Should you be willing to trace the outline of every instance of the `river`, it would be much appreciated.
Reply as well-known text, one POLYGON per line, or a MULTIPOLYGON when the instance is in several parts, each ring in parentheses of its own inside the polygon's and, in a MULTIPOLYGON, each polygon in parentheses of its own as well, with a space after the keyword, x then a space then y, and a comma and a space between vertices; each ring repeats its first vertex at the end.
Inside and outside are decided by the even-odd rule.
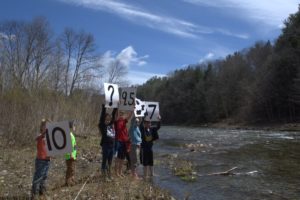
POLYGON ((155 172, 154 183, 162 188, 169 190, 176 199, 183 199, 188 196, 191 199, 212 200, 241 199, 245 200, 278 199, 300 199, 300 132, 294 132, 269 131, 249 130, 241 130, 198 128, 172 127, 162 127, 159 132, 160 138, 154 145, 155 172), (179 164, 186 162, 192 163, 193 173, 196 180, 192 182, 188 181, 184 181, 179 177, 174 175, 174 168, 179 164), (229 176, 219 175, 210 175, 213 173, 226 171, 234 167, 236 167, 229 176))

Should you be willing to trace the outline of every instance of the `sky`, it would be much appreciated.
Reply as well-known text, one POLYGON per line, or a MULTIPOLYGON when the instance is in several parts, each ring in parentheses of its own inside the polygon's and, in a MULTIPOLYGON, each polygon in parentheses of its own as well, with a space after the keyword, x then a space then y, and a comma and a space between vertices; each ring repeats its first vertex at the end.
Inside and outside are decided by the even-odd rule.
POLYGON ((230 54, 252 46, 257 41, 273 41, 280 35, 284 20, 291 14, 297 12, 300 0, 253 0, 249 1, 243 0, 0 0, 0 21, 13 20, 31 21, 34 17, 43 16, 47 18, 55 34, 61 34, 67 26, 79 31, 83 30, 94 35, 99 55, 102 55, 103 63, 108 63, 113 60, 119 60, 127 67, 129 72, 127 78, 133 84, 141 84, 153 76, 163 76, 177 69, 183 68, 190 64, 195 64, 223 58, 230 54))

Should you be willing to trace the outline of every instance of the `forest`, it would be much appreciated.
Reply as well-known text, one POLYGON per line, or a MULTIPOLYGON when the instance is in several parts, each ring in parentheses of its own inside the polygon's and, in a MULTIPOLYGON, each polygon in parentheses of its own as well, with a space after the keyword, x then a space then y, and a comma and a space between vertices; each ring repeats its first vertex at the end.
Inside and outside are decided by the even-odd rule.
POLYGON ((299 122, 300 118, 300 6, 297 13, 290 15, 288 19, 284 21, 284 27, 279 37, 274 41, 258 41, 252 46, 227 56, 226 58, 205 63, 190 65, 183 69, 179 69, 162 78, 154 77, 138 88, 138 95, 143 99, 147 99, 160 102, 160 109, 164 123, 179 125, 198 125, 218 122, 252 124, 294 123, 299 122))
MULTIPOLYGON (((102 55, 98 53, 93 35, 84 31, 67 28, 61 33, 55 33, 45 17, 37 17, 30 21, 0 21, 0 134, 11 143, 30 143, 36 134, 39 122, 42 118, 48 118, 55 121, 67 119, 76 119, 78 132, 84 134, 93 133, 98 122, 100 107, 103 98, 100 91, 103 82, 116 83, 127 87, 129 82, 125 77, 128 69, 116 60, 107 67, 101 63, 102 55)), ((229 121, 233 123, 278 123, 299 122, 300 116, 300 10, 291 16, 284 22, 285 26, 276 41, 259 41, 252 46, 227 56, 226 58, 206 63, 192 64, 185 68, 173 71, 163 78, 153 77, 144 84, 138 87, 137 96, 142 99, 160 102, 161 115, 165 124, 186 125, 194 125, 224 121, 229 121)))

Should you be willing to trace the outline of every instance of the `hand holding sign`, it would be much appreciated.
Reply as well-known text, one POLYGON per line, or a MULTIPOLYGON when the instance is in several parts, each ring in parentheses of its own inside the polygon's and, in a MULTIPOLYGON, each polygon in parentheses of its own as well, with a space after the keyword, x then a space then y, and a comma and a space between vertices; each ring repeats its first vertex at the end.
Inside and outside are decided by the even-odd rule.
POLYGON ((64 121, 62 122, 57 122, 47 123, 46 126, 47 131, 46 134, 47 148, 46 148, 48 156, 63 155, 72 151, 71 139, 70 134, 69 123, 68 121, 64 121))
POLYGON ((105 106, 107 107, 114 108, 118 107, 119 98, 118 85, 116 84, 104 83, 104 87, 105 95, 106 104, 105 106))

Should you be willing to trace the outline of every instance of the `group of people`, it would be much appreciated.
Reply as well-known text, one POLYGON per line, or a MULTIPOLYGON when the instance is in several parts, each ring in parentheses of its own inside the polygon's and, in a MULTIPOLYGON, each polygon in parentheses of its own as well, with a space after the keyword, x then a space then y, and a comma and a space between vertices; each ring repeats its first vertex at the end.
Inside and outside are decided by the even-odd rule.
POLYGON ((116 155, 115 168, 115 175, 120 178, 124 177, 123 171, 124 161, 127 158, 132 177, 136 179, 140 179, 137 173, 138 159, 144 167, 143 169, 144 179, 153 176, 153 150, 152 152, 153 141, 158 140, 158 131, 160 127, 160 116, 157 125, 154 127, 151 126, 151 122, 145 118, 137 117, 133 117, 133 111, 126 115, 123 111, 119 111, 115 107, 110 115, 107 111, 105 105, 102 105, 102 109, 98 126, 102 137, 100 144, 102 148, 102 173, 106 180, 108 181, 112 180, 112 163, 114 155, 116 155), (127 123, 131 120, 129 132, 127 128, 127 123))
MULTIPOLYGON (((124 178, 123 169, 125 157, 128 161, 127 166, 130 168, 131 174, 134 179, 140 179, 137 172, 138 161, 140 157, 140 162, 143 166, 143 175, 145 179, 153 176, 153 149, 152 151, 153 141, 158 140, 158 131, 160 127, 160 115, 156 126, 152 127, 150 121, 145 118, 139 117, 133 117, 133 111, 127 114, 114 108, 111 114, 106 112, 106 108, 103 104, 98 126, 101 137, 102 157, 101 170, 105 181, 112 181, 112 162, 115 155, 116 155, 115 164, 115 177, 124 178), (130 127, 128 132, 127 125, 130 120, 130 127)), ((35 161, 35 171, 32 184, 32 200, 38 195, 42 195, 46 192, 45 182, 47 178, 48 171, 50 164, 50 158, 47 154, 46 147, 46 123, 51 121, 42 119, 40 126, 40 134, 36 137, 37 147, 37 155, 35 161)), ((74 122, 70 120, 69 124, 72 147, 72 152, 65 155, 67 169, 65 179, 65 185, 70 186, 75 184, 75 163, 77 156, 77 152, 75 135, 73 133, 75 130, 74 122)))

